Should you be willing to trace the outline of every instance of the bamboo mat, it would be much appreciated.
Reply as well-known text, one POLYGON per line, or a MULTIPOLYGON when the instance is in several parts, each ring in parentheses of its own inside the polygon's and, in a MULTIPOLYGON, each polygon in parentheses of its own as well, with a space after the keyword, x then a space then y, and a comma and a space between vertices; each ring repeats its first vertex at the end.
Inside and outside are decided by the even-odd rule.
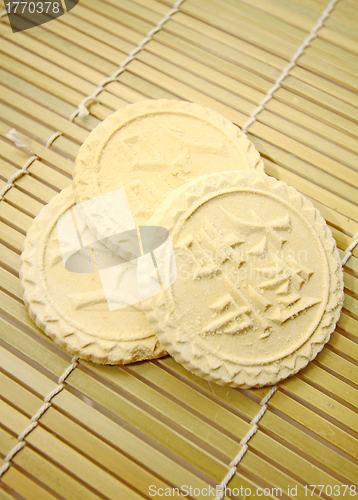
MULTIPOLYGON (((236 390, 211 384, 188 373, 170 357, 123 367, 104 367, 72 359, 34 326, 22 302, 18 276, 22 244, 33 217, 54 195, 70 183, 75 155, 91 129, 116 109, 146 98, 172 98, 189 100, 210 107, 242 127, 252 118, 246 132, 262 154, 267 173, 296 187, 314 203, 329 223, 343 259, 358 230, 358 93, 358 0, 338 0, 320 28, 318 23, 329 3, 325 0, 184 0, 174 12, 172 0, 80 0, 79 4, 61 18, 13 35, 6 15, 0 22, 0 189, 6 192, 0 203, 0 453, 1 465, 0 500, 84 499, 88 500, 157 498, 149 492, 167 492, 184 485, 193 487, 189 498, 206 499, 206 486, 227 485, 232 491, 232 498, 255 498, 257 488, 267 488, 265 498, 353 498, 351 485, 358 484, 358 343, 358 246, 344 267, 345 297, 344 310, 329 344, 303 371, 279 384, 278 389, 236 390), (14 127, 33 153, 27 154, 15 146, 5 135, 14 127), (98 92, 98 84, 120 69, 120 75, 98 92), (145 45, 141 43, 150 31, 150 39, 145 45), (287 490, 297 487, 297 496, 287 490), (311 41, 302 46, 311 32, 311 41), (91 114, 82 117, 85 107, 91 114), (134 58, 126 59, 134 49, 134 58), (265 105, 258 108, 267 95, 265 105)), ((228 491, 217 498, 231 498, 228 491)))

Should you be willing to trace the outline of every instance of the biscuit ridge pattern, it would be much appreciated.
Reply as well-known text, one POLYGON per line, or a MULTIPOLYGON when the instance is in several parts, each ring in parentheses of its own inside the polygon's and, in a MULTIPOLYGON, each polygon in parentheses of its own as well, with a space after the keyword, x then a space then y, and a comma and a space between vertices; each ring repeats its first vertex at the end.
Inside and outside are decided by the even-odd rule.
POLYGON ((101 364, 118 364, 120 359, 123 364, 142 359, 150 359, 165 354, 154 334, 140 340, 140 347, 137 340, 130 340, 118 341, 117 345, 112 340, 100 339, 83 331, 78 330, 62 318, 52 306, 50 302, 44 299, 44 292, 38 270, 38 257, 36 252, 39 246, 45 228, 53 227, 61 215, 74 204, 72 185, 53 198, 50 204, 45 205, 29 229, 24 244, 22 256, 22 265, 20 271, 20 279, 23 290, 23 300, 28 309, 31 318, 56 344, 65 349, 71 354, 101 364))
MULTIPOLYGON (((303 367, 321 351, 324 345, 329 339, 333 326, 338 320, 343 301, 343 280, 341 266, 335 241, 330 232, 325 221, 312 203, 293 188, 282 182, 264 175, 258 175, 250 179, 248 187, 258 189, 269 190, 277 196, 286 198, 289 203, 303 214, 313 226, 320 239, 326 253, 334 258, 328 258, 330 279, 329 294, 329 301, 319 324, 314 333, 315 338, 305 343, 295 352, 295 356, 287 356, 280 360, 280 365, 272 364, 261 365, 259 369, 240 366, 240 383, 233 381, 238 374, 238 367, 233 363, 225 368, 223 360, 215 356, 208 356, 196 349, 194 355, 196 363, 195 368, 190 360, 193 355, 190 343, 186 340, 181 340, 180 345, 174 343, 170 344, 161 336, 161 344, 167 349, 169 345, 170 354, 187 369, 197 375, 210 381, 218 381, 224 377, 214 375, 214 370, 224 370, 228 385, 244 387, 258 387, 265 385, 264 380, 268 377, 275 383, 298 371, 303 367), (180 347, 187 344, 189 355, 183 353, 180 347)), ((160 224, 160 214, 165 214, 165 224, 170 233, 178 221, 183 218, 193 204, 198 203, 213 191, 217 193, 226 188, 229 182, 232 186, 246 175, 242 172, 232 172, 218 175, 209 175, 203 182, 188 189, 188 184, 176 190, 176 200, 172 207, 170 195, 164 203, 161 210, 154 222, 160 224)), ((165 324, 173 324, 170 307, 166 307, 165 298, 168 304, 173 300, 172 291, 168 289, 162 298, 156 299, 156 306, 146 312, 152 325, 154 332, 160 335, 165 329, 165 324), (162 312, 162 316, 158 316, 155 311, 158 306, 162 312)), ((172 326, 173 336, 177 331, 177 327, 172 326)))
POLYGON ((74 371, 78 363, 78 358, 73 356, 71 363, 59 378, 57 387, 45 397, 43 406, 38 410, 36 414, 31 417, 31 422, 27 428, 17 436, 18 444, 14 446, 3 460, 5 462, 0 469, 0 478, 9 469, 13 462, 14 457, 20 450, 26 446, 25 438, 36 428, 42 415, 45 413, 52 404, 52 399, 66 387, 66 380, 70 374, 74 371))

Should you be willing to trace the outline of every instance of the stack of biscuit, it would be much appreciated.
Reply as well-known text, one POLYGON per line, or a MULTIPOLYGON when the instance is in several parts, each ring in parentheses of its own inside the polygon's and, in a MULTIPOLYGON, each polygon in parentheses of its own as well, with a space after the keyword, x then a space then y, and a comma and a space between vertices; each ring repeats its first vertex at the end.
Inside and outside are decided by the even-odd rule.
POLYGON ((266 175, 259 153, 238 127, 214 111, 192 103, 170 100, 148 100, 120 109, 92 131, 80 149, 75 166, 73 184, 56 196, 42 210, 29 229, 22 254, 21 281, 30 316, 43 331, 71 354, 96 363, 122 364, 156 358, 168 353, 192 372, 208 380, 237 387, 257 387, 274 384, 301 369, 323 348, 338 321, 343 301, 343 282, 341 265, 335 241, 324 219, 308 200, 292 187, 266 175))

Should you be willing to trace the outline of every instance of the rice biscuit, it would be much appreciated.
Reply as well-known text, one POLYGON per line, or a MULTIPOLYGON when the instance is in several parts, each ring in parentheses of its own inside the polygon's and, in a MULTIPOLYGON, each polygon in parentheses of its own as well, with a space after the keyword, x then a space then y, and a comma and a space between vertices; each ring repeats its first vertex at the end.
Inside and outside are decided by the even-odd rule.
POLYGON ((343 275, 336 243, 325 221, 311 203, 295 189, 267 175, 253 172, 221 172, 198 178, 172 192, 151 218, 148 224, 163 225, 169 230, 174 247, 178 277, 172 286, 144 304, 147 316, 159 340, 169 353, 188 370, 210 381, 242 388, 257 387, 274 384, 300 370, 321 351, 335 327, 343 302, 343 275))
POLYGON ((45 206, 34 220, 27 233, 22 254, 22 264, 20 272, 21 283, 24 291, 23 298, 31 317, 38 327, 69 353, 94 362, 104 364, 123 364, 146 359, 156 358, 166 353, 159 343, 139 305, 127 306, 117 310, 110 310, 107 298, 104 292, 98 270, 91 271, 91 252, 89 256, 88 268, 81 272, 72 272, 64 266, 64 253, 60 247, 58 235, 58 224, 65 216, 69 216, 68 229, 74 233, 74 238, 68 242, 72 245, 76 238, 76 227, 71 225, 71 219, 76 220, 72 211, 75 204, 72 185, 57 195, 45 206))
MULTIPOLYGON (((170 100, 146 100, 120 109, 100 123, 90 134, 81 147, 76 160, 74 174, 75 196, 77 204, 92 199, 110 191, 124 187, 134 221, 138 225, 146 223, 155 209, 172 190, 196 177, 216 171, 229 170, 246 170, 255 169, 263 172, 263 163, 257 150, 239 128, 220 114, 202 106, 184 101, 170 100)), ((98 239, 118 232, 118 220, 115 209, 111 204, 103 200, 85 208, 83 215, 90 229, 98 239)))

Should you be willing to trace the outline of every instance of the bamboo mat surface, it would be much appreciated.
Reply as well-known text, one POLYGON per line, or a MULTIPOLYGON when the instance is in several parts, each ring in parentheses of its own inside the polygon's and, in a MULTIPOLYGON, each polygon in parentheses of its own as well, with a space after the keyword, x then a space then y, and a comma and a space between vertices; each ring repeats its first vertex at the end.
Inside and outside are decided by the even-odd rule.
POLYGON ((144 99, 168 98, 189 100, 210 107, 245 129, 264 159, 266 173, 292 185, 310 199, 326 219, 337 242, 342 260, 358 231, 358 0, 338 0, 319 26, 328 0, 185 0, 172 12, 172 0, 81 0, 76 7, 58 19, 14 35, 6 15, 0 21, 0 189, 3 193, 0 203, 0 457, 1 463, 0 500, 150 499, 185 485, 193 487, 187 499, 230 498, 230 491, 207 496, 205 488, 223 484, 232 490, 231 498, 257 498, 257 488, 267 488, 265 498, 354 498, 354 485, 358 484, 358 247, 354 248, 344 268, 345 300, 343 312, 329 343, 308 367, 280 384, 277 389, 236 390, 204 381, 186 371, 170 357, 121 367, 100 366, 72 359, 34 326, 22 301, 18 275, 22 245, 32 219, 53 196, 71 183, 74 160, 81 144, 93 128, 116 109, 144 99), (24 152, 5 136, 14 127, 31 152, 24 152), (121 73, 98 93, 98 84, 121 68, 121 73), (155 26, 146 45, 140 43, 155 26), (89 115, 81 116, 83 107, 88 108, 89 115), (133 59, 125 61, 137 46, 133 59))

